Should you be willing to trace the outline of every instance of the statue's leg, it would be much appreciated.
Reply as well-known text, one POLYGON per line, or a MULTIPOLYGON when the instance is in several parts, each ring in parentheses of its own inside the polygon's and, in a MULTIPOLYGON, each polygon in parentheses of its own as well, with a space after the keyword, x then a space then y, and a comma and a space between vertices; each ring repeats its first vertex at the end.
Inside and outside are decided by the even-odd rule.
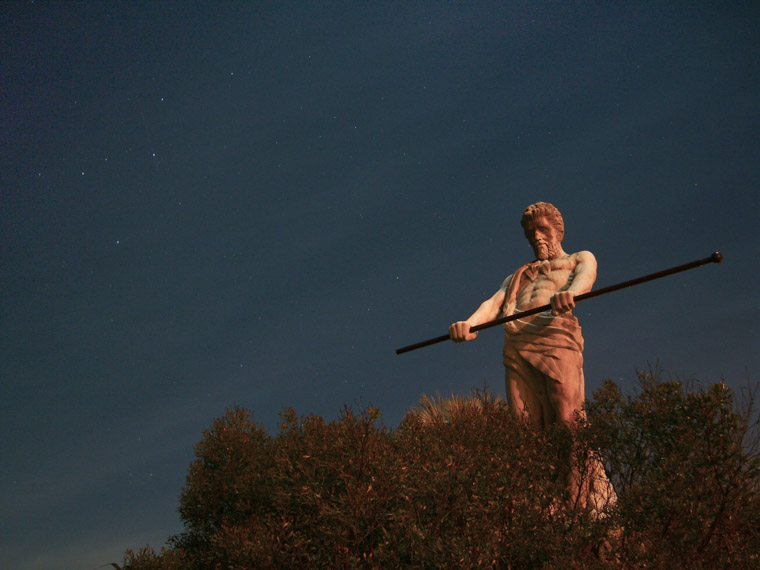
MULTIPOLYGON (((616 495, 606 475, 602 461, 596 454, 592 453, 587 456, 579 457, 581 451, 577 451, 568 480, 568 489, 571 503, 581 506, 589 506, 598 514, 606 504, 615 502, 616 495)), ((567 370, 562 382, 547 377, 546 380, 552 408, 556 411, 557 420, 569 427, 574 425, 578 412, 582 413, 582 408, 584 401, 584 377, 582 367, 578 366, 567 370)))
POLYGON ((546 420, 545 406, 540 394, 543 381, 542 377, 533 367, 517 354, 504 359, 507 399, 511 410, 528 421, 537 429, 543 428, 546 420))
MULTIPOLYGON (((584 380, 582 367, 574 365, 570 360, 566 364, 562 381, 546 376, 545 379, 549 404, 557 421, 569 428, 573 427, 576 421, 577 414, 582 411, 584 400, 584 380)), ((579 449, 573 449, 566 481, 567 498, 569 505, 582 507, 587 504, 589 492, 590 475, 588 468, 587 461, 578 457, 579 449)))
POLYGON ((572 427, 575 421, 576 414, 582 411, 585 395, 585 382, 582 367, 569 363, 561 381, 545 376, 546 391, 548 403, 554 413, 556 421, 561 422, 568 427, 572 427))

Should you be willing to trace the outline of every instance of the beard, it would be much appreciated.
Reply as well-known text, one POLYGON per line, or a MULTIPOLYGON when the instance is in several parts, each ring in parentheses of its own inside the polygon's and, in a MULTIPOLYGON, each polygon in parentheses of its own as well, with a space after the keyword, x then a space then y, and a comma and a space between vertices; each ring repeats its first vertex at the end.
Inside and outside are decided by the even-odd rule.
POLYGON ((536 258, 541 261, 552 259, 557 256, 559 249, 559 244, 542 241, 534 243, 533 247, 536 258))

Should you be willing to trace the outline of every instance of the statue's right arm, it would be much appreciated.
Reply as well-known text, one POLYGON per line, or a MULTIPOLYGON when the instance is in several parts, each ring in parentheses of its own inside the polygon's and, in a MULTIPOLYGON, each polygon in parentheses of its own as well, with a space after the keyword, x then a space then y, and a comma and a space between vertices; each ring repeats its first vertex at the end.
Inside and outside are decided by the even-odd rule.
POLYGON ((453 323, 449 328, 449 334, 451 339, 456 342, 470 341, 477 338, 477 332, 473 333, 469 332, 471 327, 477 325, 494 320, 499 317, 505 298, 506 286, 502 286, 494 295, 482 303, 478 309, 466 320, 453 323))

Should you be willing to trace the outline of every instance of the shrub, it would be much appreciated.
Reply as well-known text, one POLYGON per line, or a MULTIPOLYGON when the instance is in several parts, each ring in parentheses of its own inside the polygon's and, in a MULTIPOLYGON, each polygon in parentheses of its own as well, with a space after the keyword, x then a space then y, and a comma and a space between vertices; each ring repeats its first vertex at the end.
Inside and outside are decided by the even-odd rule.
MULTIPOLYGON (((758 564, 756 522, 760 517, 757 423, 750 406, 736 412, 732 393, 723 383, 688 391, 679 381, 663 382, 642 373, 638 394, 625 397, 608 381, 587 404, 587 414, 573 431, 557 426, 536 434, 499 399, 477 391, 472 398, 423 399, 394 430, 379 424, 380 412, 371 407, 355 412, 346 407, 335 421, 326 422, 319 416, 298 417, 292 409, 283 411, 279 434, 270 437, 245 409, 232 409, 214 423, 197 446, 178 509, 187 529, 158 554, 147 546, 137 553, 128 551, 124 563, 128 568, 262 568, 307 567, 356 568, 416 567, 576 568, 752 566, 758 564), (563 496, 570 464, 598 467, 601 457, 619 498, 601 512, 563 496)), ((594 468, 583 471, 590 478, 594 468)))

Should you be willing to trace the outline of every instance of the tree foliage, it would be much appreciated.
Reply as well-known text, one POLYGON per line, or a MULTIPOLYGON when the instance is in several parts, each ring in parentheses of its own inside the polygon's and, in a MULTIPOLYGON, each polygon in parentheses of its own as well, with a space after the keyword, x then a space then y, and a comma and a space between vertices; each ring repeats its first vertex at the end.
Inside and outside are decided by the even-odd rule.
POLYGON ((246 409, 231 409, 203 434, 181 495, 179 511, 186 529, 158 553, 149 547, 125 555, 124 566, 130 568, 380 568, 401 567, 440 568, 748 567, 760 565, 758 521, 760 517, 760 463, 757 446, 757 421, 750 404, 739 410, 731 391, 723 384, 688 390, 679 381, 661 381, 642 373, 638 393, 626 397, 609 381, 587 403, 586 416, 573 431, 558 427, 536 434, 501 401, 485 393, 447 403, 425 399, 394 430, 380 424, 378 409, 344 410, 336 420, 327 422, 318 416, 299 417, 292 409, 283 411, 279 433, 271 437, 246 409), (562 497, 569 464, 589 456, 602 457, 619 499, 601 512, 562 497))

